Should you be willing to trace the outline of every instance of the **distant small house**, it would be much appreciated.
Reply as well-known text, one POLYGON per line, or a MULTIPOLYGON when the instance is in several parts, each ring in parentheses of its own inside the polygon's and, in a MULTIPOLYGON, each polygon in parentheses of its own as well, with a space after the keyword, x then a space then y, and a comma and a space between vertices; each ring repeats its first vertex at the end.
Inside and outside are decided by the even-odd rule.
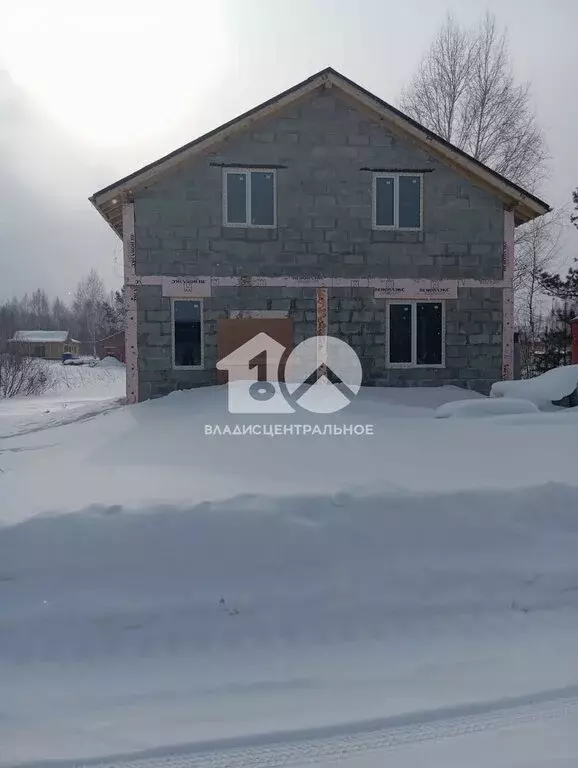
POLYGON ((71 338, 69 331, 53 331, 34 330, 30 331, 17 331, 9 342, 9 347, 12 351, 16 351, 25 356, 36 357, 55 360, 61 358, 64 353, 79 354, 80 342, 71 338))
POLYGON ((103 358, 108 356, 113 357, 122 362, 125 362, 125 336, 124 331, 118 331, 98 341, 96 345, 96 351, 99 358, 103 358))

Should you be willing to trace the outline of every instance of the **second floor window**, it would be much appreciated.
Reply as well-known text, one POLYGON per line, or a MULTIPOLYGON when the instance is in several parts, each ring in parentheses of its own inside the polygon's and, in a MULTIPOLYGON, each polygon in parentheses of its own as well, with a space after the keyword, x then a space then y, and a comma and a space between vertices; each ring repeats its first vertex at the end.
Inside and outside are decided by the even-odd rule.
POLYGON ((229 226, 262 227, 276 227, 276 198, 275 170, 227 169, 224 173, 224 225, 229 226))
POLYGON ((407 230, 420 230, 422 226, 422 175, 413 173, 375 173, 373 180, 373 228, 385 228, 407 230))

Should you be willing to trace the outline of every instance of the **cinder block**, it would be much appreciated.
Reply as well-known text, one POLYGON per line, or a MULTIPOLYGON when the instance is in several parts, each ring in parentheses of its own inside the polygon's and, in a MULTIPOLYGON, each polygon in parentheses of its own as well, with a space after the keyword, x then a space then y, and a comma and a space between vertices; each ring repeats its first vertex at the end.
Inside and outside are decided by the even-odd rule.
POLYGON ((270 143, 274 142, 275 138, 275 134, 272 132, 253 132, 252 135, 252 139, 257 142, 262 143, 270 143))
POLYGON ((470 251, 472 255, 480 256, 484 256, 491 253, 494 249, 494 246, 486 243, 473 243, 470 247, 470 251))
POLYGON ((171 360, 167 357, 154 357, 151 355, 158 351, 156 348, 151 348, 150 354, 148 350, 139 355, 139 364, 141 359, 143 360, 144 368, 151 371, 163 371, 171 369, 171 360))
POLYGON ((344 260, 343 258, 345 264, 359 265, 363 265, 365 260, 362 254, 355 254, 349 253, 344 255, 344 260))
POLYGON ((384 131, 376 131, 370 135, 370 144, 374 147, 392 147, 392 136, 388 134, 384 131))
POLYGON ((366 135, 358 135, 352 134, 347 137, 347 141, 349 145, 356 146, 364 146, 369 145, 370 141, 370 137, 366 135))
POLYGON ((291 144, 295 144, 299 142, 299 133, 295 132, 283 131, 278 131, 276 135, 277 137, 277 141, 282 144, 285 143, 291 144))
POLYGON ((147 323, 158 323, 170 321, 171 317, 170 315, 170 311, 160 310, 146 310, 146 317, 147 323))
POLYGON ((318 264, 318 256, 314 253, 297 253, 296 256, 296 261, 297 265, 309 265, 314 266, 318 264))
POLYGON ((313 218, 313 226, 329 230, 333 230, 334 228, 339 227, 339 222, 335 217, 327 216, 321 216, 313 218))
POLYGON ((480 256, 471 254, 460 257, 460 266, 465 267, 474 267, 478 268, 480 265, 480 256))
POLYGON ((446 344, 449 346, 465 346, 468 342, 466 335, 456 334, 446 334, 446 344))
POLYGON ((307 229, 302 232, 302 240, 305 242, 318 242, 324 240, 324 230, 320 229, 307 229))

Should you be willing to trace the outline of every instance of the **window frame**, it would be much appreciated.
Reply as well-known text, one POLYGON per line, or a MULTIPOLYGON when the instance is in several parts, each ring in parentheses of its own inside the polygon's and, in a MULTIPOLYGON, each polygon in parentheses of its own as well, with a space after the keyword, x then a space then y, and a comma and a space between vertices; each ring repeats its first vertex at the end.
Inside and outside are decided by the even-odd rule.
POLYGON ((204 316, 204 302, 202 298, 198 297, 189 297, 191 296, 181 297, 171 297, 171 361, 173 370, 205 370, 205 349, 204 316), (185 366, 177 365, 175 359, 175 302, 184 302, 191 301, 197 302, 200 306, 200 323, 201 345, 201 364, 194 366, 185 366))
POLYGON ((372 229, 377 230, 396 230, 406 232, 418 232, 423 231, 424 176, 423 172, 399 171, 401 172, 374 172, 372 180, 372 229), (399 227, 399 178, 403 176, 419 177, 420 181, 420 198, 419 202, 420 220, 420 227, 399 227), (387 225, 377 224, 376 216, 377 212, 377 178, 389 178, 394 180, 394 192, 393 211, 394 221, 392 225, 387 225))
POLYGON ((416 299, 401 299, 392 299, 387 301, 386 316, 386 367, 390 369, 413 369, 417 368, 424 369, 441 369, 446 367, 446 301, 442 299, 428 299, 424 298, 416 299), (441 320, 441 363, 417 363, 417 304, 441 304, 442 309, 441 320), (407 305, 411 305, 411 362, 390 362, 390 348, 391 320, 390 307, 393 305, 407 305))
POLYGON ((222 197, 223 209, 223 226, 227 227, 265 229, 277 229, 277 174, 275 168, 241 167, 228 167, 223 169, 222 181, 223 193, 222 197), (251 187, 252 183, 251 176, 252 172, 269 173, 273 175, 273 224, 253 224, 251 221, 251 187), (245 206, 246 220, 244 223, 240 222, 228 222, 228 187, 227 178, 229 174, 244 174, 246 178, 246 202, 245 206))

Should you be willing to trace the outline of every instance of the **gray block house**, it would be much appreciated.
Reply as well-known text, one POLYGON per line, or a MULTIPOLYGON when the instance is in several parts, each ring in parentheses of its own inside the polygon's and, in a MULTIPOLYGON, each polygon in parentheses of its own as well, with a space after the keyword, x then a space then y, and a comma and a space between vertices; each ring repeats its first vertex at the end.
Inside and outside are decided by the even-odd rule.
POLYGON ((223 382, 216 362, 262 330, 290 347, 314 335, 329 334, 347 341, 359 355, 366 385, 412 386, 453 384, 486 392, 493 381, 513 376, 513 284, 515 227, 549 211, 548 205, 434 134, 333 69, 326 69, 239 117, 95 194, 90 200, 124 242, 126 329, 127 397, 130 403, 165 394, 173 390, 223 382))

